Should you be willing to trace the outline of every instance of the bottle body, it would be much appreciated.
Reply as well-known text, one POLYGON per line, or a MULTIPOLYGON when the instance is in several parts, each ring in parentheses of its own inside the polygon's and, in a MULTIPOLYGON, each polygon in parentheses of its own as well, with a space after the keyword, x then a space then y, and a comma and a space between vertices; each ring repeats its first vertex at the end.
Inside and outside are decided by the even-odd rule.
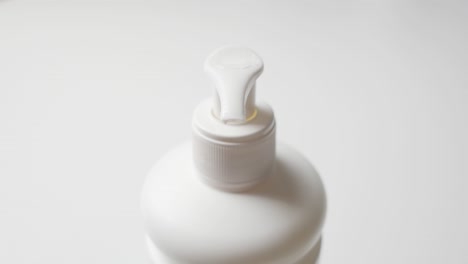
POLYGON ((205 184, 193 165, 192 146, 188 142, 171 151, 154 166, 147 178, 142 195, 142 207, 147 235, 148 245, 153 263, 164 264, 294 264, 315 263, 320 249, 321 230, 324 221, 326 206, 325 192, 320 177, 310 163, 299 153, 283 144, 277 144, 275 163, 272 173, 256 186, 246 191, 237 193, 222 191, 205 184))

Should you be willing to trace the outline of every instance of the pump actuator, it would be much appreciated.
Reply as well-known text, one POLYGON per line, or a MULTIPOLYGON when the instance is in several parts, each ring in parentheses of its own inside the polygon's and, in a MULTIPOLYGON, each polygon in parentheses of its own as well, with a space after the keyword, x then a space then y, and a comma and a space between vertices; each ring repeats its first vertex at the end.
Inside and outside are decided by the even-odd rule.
POLYGON ((214 84, 214 95, 212 99, 202 102, 195 111, 193 121, 193 160, 198 173, 208 184, 217 188, 230 191, 240 191, 245 190, 259 183, 269 175, 274 165, 275 155, 275 121, 273 111, 267 104, 256 102, 255 97, 256 80, 263 71, 263 61, 254 51, 243 47, 224 47, 213 52, 207 59, 205 63, 205 70, 214 84))
POLYGON ((246 48, 239 48, 232 47, 219 49, 210 55, 207 59, 205 65, 205 70, 214 83, 215 89, 213 112, 220 120, 226 123, 232 122, 237 123, 245 122, 255 114, 255 88, 256 80, 263 71, 263 62, 260 57, 251 50, 246 48))

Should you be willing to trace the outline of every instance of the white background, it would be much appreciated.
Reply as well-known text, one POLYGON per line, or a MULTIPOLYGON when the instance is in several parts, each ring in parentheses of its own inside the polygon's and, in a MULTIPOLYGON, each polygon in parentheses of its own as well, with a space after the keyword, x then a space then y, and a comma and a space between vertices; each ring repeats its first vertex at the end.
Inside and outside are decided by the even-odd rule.
POLYGON ((164 2, 150 1, 116 2, 98 1, 50 2, 3 0, 0 4, 0 264, 62 264, 145 263, 146 259, 139 205, 139 193, 146 174, 155 161, 174 145, 189 138, 192 109, 212 92, 202 68, 204 59, 213 50, 224 44, 239 44, 254 48, 265 60, 265 70, 258 82, 257 95, 274 106, 278 124, 278 138, 296 147, 309 157, 322 176, 328 192, 329 204, 322 255, 322 264, 468 263, 468 4, 461 1, 342 1, 325 3, 284 1, 164 2))

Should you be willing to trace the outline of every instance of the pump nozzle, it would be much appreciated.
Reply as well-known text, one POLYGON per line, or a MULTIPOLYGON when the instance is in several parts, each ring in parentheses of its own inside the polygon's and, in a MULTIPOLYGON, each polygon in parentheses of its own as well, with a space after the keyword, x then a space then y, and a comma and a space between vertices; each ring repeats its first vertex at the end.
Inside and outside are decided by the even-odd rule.
POLYGON ((263 61, 255 52, 247 48, 241 47, 223 47, 213 52, 207 59, 205 63, 205 70, 214 82, 215 88, 215 96, 213 111, 215 116, 225 123, 242 123, 247 121, 255 115, 255 84, 256 80, 263 71, 263 61))

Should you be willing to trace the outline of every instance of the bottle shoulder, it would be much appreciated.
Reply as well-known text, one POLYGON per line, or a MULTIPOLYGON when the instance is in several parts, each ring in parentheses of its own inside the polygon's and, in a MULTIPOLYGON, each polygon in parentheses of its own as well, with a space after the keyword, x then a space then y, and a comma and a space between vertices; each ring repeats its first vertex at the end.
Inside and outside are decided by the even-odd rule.
POLYGON ((248 191, 240 193, 233 193, 217 190, 204 183, 195 172, 192 163, 191 144, 185 143, 172 150, 157 162, 147 177, 142 194, 142 209, 149 238, 162 252, 182 263, 278 263, 293 263, 304 255, 312 248, 319 238, 326 211, 326 201, 324 188, 321 179, 312 165, 298 152, 282 143, 277 146, 275 166, 270 176, 261 183, 248 191))

